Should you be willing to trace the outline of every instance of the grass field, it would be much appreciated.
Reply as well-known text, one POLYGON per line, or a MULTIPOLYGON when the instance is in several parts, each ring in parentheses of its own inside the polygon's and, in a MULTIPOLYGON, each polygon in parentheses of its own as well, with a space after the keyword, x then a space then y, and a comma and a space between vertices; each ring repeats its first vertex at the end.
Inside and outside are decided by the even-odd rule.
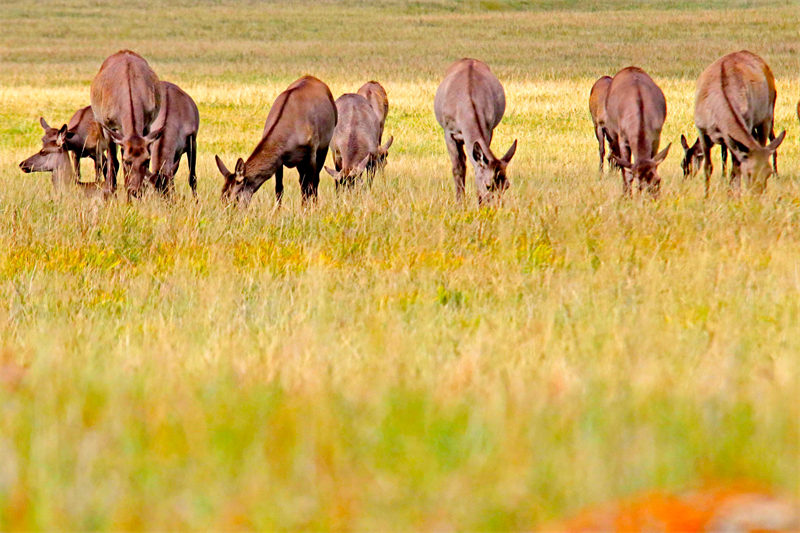
POLYGON ((745 479, 794 498, 800 496, 800 127, 794 109, 800 94, 800 7, 797 2, 592 2, 550 1, 212 2, 145 3, 5 0, 0 8, 0 362, 0 529, 230 529, 483 530, 535 528, 590 504, 648 489, 673 489, 745 479), (143 53, 161 78, 178 83, 196 99, 201 112, 198 204, 189 199, 185 160, 178 177, 179 200, 100 203, 55 195, 45 175, 22 175, 16 164, 40 148, 39 115, 58 125, 89 100, 89 85, 103 58, 123 47, 143 53), (284 208, 274 211, 271 180, 246 211, 221 207, 215 152, 230 163, 256 146, 271 102, 290 82, 306 72, 322 78, 337 96, 375 77, 385 85, 391 102, 386 132, 395 136, 386 173, 371 190, 337 198, 324 172, 318 207, 303 213, 294 171, 288 171, 284 208), (682 181, 679 136, 692 132, 694 82, 701 69, 721 54, 748 47, 768 60, 778 81, 777 128, 788 132, 779 154, 780 173, 762 197, 730 198, 717 170, 709 199, 703 200, 702 180, 682 181), (498 153, 519 138, 504 205, 478 211, 468 169, 468 204, 456 205, 443 138, 432 112, 434 91, 447 65, 463 55, 485 59, 505 85, 509 105, 493 141, 498 153), (596 144, 587 107, 592 81, 630 64, 643 66, 663 88, 669 105, 662 145, 672 141, 660 200, 621 200, 619 175, 597 176, 596 144))

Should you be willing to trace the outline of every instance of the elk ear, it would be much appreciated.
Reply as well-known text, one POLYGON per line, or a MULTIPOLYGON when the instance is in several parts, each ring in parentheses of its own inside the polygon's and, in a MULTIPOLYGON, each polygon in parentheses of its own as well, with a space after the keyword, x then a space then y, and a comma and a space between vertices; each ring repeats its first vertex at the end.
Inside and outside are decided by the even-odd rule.
POLYGON ((335 179, 337 178, 339 173, 326 165, 327 166, 324 166, 325 171, 332 177, 335 179))
POLYGON ((770 141, 769 145, 766 147, 772 152, 776 151, 777 149, 783 141, 785 137, 786 131, 785 133, 785 129, 782 133, 771 142, 770 141))
POLYGON ((684 150, 689 150, 689 146, 686 138, 682 133, 680 138, 681 144, 684 150))
POLYGON ((506 164, 509 163, 512 158, 515 154, 517 146, 517 141, 515 138, 515 140, 509 149, 503 157, 501 158, 506 164))
POLYGON ((123 140, 123 136, 119 133, 112 130, 105 125, 101 123, 103 129, 114 143, 121 144, 123 140))
POLYGON ((379 153, 384 154, 384 155, 388 153, 388 149, 392 146, 393 142, 393 136, 390 136, 386 143, 382 146, 381 147, 380 146, 379 153))
POLYGON ((475 141, 473 147, 473 160, 478 163, 484 166, 488 164, 488 159, 478 141, 475 141))
POLYGON ((235 168, 236 181, 241 182, 244 180, 245 164, 244 160, 240 157, 237 161, 235 168))
POLYGON ((672 142, 671 143, 667 145, 667 147, 657 154, 653 160, 653 162, 657 165, 661 164, 665 159, 666 158, 671 147, 672 142))
POLYGON ((62 148, 64 144, 67 136, 67 126, 65 123, 59 130, 56 137, 56 145, 62 148))
POLYGON ((162 136, 164 132, 165 126, 163 126, 151 132, 145 137, 145 141, 148 145, 158 140, 162 136))
POLYGON ((692 147, 693 152, 699 155, 702 155, 702 146, 700 145, 700 141, 699 137, 698 137, 692 147))
POLYGON ((215 155, 215 160, 218 168, 222 175, 226 178, 227 178, 232 174, 227 168, 221 159, 218 155, 215 155))
POLYGON ((364 172, 372 157, 373 157, 372 154, 367 154, 369 155, 365 156, 357 166, 355 170, 353 175, 357 176, 364 172))
POLYGON ((631 169, 633 167, 632 166, 631 162, 624 160, 617 156, 613 154, 609 158, 613 158, 613 162, 618 166, 621 168, 631 169))
POLYGON ((40 124, 43 129, 46 130, 50 129, 50 127, 43 117, 40 117, 40 124))

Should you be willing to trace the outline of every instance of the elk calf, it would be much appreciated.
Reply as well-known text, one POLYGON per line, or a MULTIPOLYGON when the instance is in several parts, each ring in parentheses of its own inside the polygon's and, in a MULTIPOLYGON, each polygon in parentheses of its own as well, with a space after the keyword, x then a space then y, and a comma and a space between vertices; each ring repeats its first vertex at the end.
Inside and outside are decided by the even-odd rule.
POLYGON ((630 195, 633 179, 638 180, 640 192, 646 187, 653 197, 658 197, 660 190, 660 177, 656 169, 666 158, 671 144, 658 153, 661 132, 666 116, 666 103, 663 93, 647 73, 637 67, 627 67, 616 74, 611 83, 606 101, 606 127, 612 139, 613 145, 618 147, 620 153, 612 156, 621 170, 623 181, 623 195, 630 195))
MULTIPOLYGON (((95 118, 89 105, 75 112, 67 124, 66 136, 63 142, 65 149, 72 153, 74 171, 78 181, 80 181, 81 175, 80 159, 89 157, 93 160, 95 171, 95 181, 102 181, 104 169, 107 162, 105 154, 108 149, 108 140, 104 137, 102 128, 95 118)), ((54 141, 60 129, 50 127, 44 119, 40 117, 40 123, 46 134, 42 139, 43 145, 49 141, 54 141)))
POLYGON ((82 188, 87 196, 99 195, 101 191, 97 185, 97 182, 85 183, 78 181, 67 146, 68 129, 66 123, 50 138, 44 139, 42 149, 19 164, 20 169, 25 173, 38 172, 50 172, 54 189, 58 192, 62 192, 73 184, 82 188))
POLYGON ((391 136, 385 145, 380 146, 380 125, 378 117, 367 99, 359 94, 348 93, 339 97, 335 102, 338 118, 330 145, 334 161, 335 170, 326 166, 325 170, 335 179, 337 190, 340 185, 353 185, 366 170, 370 185, 376 170, 386 158, 393 140, 391 136))
MULTIPOLYGON (((596 81, 591 88, 589 100, 589 108, 594 127, 595 135, 598 141, 599 165, 599 173, 603 172, 605 153, 605 145, 607 140, 612 154, 617 153, 611 143, 611 139, 605 128, 606 116, 606 99, 612 79, 610 76, 603 76, 596 81)), ((609 163, 613 165, 613 159, 609 154, 609 163)))
POLYGON ((320 172, 324 164, 332 135, 337 122, 337 111, 332 95, 327 85, 313 76, 304 76, 293 83, 277 97, 268 115, 262 138, 246 161, 239 157, 233 172, 229 171, 220 158, 215 157, 218 168, 225 179, 221 195, 223 201, 235 200, 246 206, 256 191, 270 178, 274 175, 276 179, 275 192, 277 202, 281 201, 283 193, 283 167, 298 167, 303 203, 317 199, 320 172))
POLYGON ((713 167, 710 157, 711 147, 715 144, 726 146, 732 156, 731 186, 738 191, 742 174, 749 188, 757 192, 762 192, 770 175, 777 172, 777 149, 783 140, 785 131, 775 139, 773 128, 776 93, 774 78, 768 65, 759 56, 744 50, 721 57, 705 69, 698 79, 695 103, 695 124, 698 129, 700 142, 704 156, 705 194, 709 193, 709 182, 713 167), (773 161, 770 169, 769 160, 771 156, 773 161))
MULTIPOLYGON (((129 198, 139 194, 149 166, 151 144, 159 138, 163 130, 150 128, 160 112, 161 94, 159 80, 144 58, 129 50, 124 50, 107 57, 91 85, 91 106, 96 119, 104 129, 107 136, 121 147, 126 190, 129 198)), ((108 165, 106 187, 107 193, 112 194, 116 191, 116 175, 113 165, 108 165)), ((116 145, 110 142, 108 152, 109 161, 116 159, 116 145)))
POLYGON ((510 186, 506 176, 507 167, 516 150, 517 144, 516 139, 505 155, 498 159, 490 148, 494 128, 500 123, 505 110, 505 96, 503 87, 487 65, 479 60, 464 58, 451 65, 446 72, 444 80, 437 89, 434 105, 436 119, 444 131, 445 141, 451 160, 457 200, 461 201, 464 195, 466 168, 465 144, 474 169, 478 204, 482 205, 501 195, 510 186))
POLYGON ((196 141, 199 124, 199 114, 197 106, 191 97, 176 85, 162 80, 160 84, 161 98, 161 105, 159 114, 152 126, 154 131, 162 131, 161 137, 154 142, 151 151, 151 165, 152 171, 149 175, 150 182, 163 194, 171 194, 174 189, 174 177, 178 170, 181 156, 185 153, 189 167, 189 183, 193 196, 197 196, 196 190, 197 186, 196 167, 197 148, 196 141))

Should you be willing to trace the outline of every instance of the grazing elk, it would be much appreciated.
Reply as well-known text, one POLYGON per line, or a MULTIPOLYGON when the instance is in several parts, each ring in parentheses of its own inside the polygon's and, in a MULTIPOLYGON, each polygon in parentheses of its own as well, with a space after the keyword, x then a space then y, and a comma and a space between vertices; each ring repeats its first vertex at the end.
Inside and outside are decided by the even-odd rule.
MULTIPOLYGON (((591 88, 589 100, 589 107, 599 148, 599 172, 603 172, 605 153, 606 140, 612 153, 616 153, 615 149, 611 143, 611 139, 605 128, 606 116, 606 99, 612 79, 610 76, 603 76, 596 81, 591 88)), ((613 158, 609 155, 609 165, 615 165, 613 158)))
MULTIPOLYGON (((160 112, 161 94, 158 78, 145 59, 130 50, 124 50, 107 57, 91 85, 91 106, 96 119, 104 129, 107 136, 121 147, 126 191, 129 198, 139 195, 149 167, 151 144, 159 138, 164 129, 150 129, 160 112)), ((106 191, 112 195, 116 189, 116 175, 113 165, 107 165, 106 191)), ((107 156, 113 162, 116 158, 116 145, 110 142, 107 156)))
POLYGON ((732 157, 731 185, 734 189, 739 190, 742 173, 748 186, 758 193, 764 191, 768 177, 773 173, 777 173, 777 149, 784 139, 785 131, 776 138, 773 133, 774 113, 776 94, 774 78, 767 64, 757 55, 743 50, 722 57, 707 67, 699 77, 697 85, 694 116, 704 157, 705 185, 706 197, 709 190, 709 181, 713 168, 710 157, 710 149, 715 143, 726 146, 732 157), (769 164, 770 156, 773 160, 771 168, 769 164))
POLYGON ((380 128, 379 121, 368 100, 360 94, 347 93, 339 97, 335 102, 338 118, 330 145, 334 162, 335 170, 326 166, 325 170, 335 179, 337 191, 340 185, 352 186, 366 170, 367 181, 371 184, 375 171, 385 159, 393 140, 391 136, 385 145, 380 145, 380 128))
MULTIPOLYGON (((67 124, 66 136, 63 142, 65 149, 72 153, 72 163, 77 180, 80 181, 81 175, 80 159, 89 157, 93 160, 95 171, 95 181, 102 181, 103 174, 107 159, 105 155, 108 148, 108 140, 104 137, 102 127, 95 120, 90 105, 76 111, 67 124)), ((56 139, 59 129, 50 127, 44 119, 40 117, 40 123, 45 132, 42 139, 43 145, 56 139)))
POLYGON ((382 142, 382 136, 386 119, 388 115, 389 106, 387 93, 383 87, 379 82, 373 80, 366 83, 359 88, 357 93, 367 99, 370 105, 379 119, 379 130, 378 143, 382 142))
POLYGON ((67 139, 69 132, 65 123, 51 138, 46 137, 43 141, 43 146, 41 150, 19 164, 20 168, 24 173, 39 172, 50 172, 54 189, 58 192, 62 192, 72 185, 76 185, 84 190, 87 195, 92 195, 96 192, 101 192, 96 182, 82 183, 77 178, 67 144, 67 139))
MULTIPOLYGON (((684 179, 693 178, 699 170, 705 157, 701 146, 699 136, 691 147, 683 134, 681 136, 681 142, 684 152, 684 157, 681 163, 684 179)), ((724 178, 726 174, 727 162, 727 148, 723 143, 721 146, 722 176, 724 178)))
POLYGON ((637 67, 632 66, 622 70, 615 75, 610 86, 606 102, 606 127, 612 139, 612 145, 618 147, 620 153, 611 155, 621 170, 623 181, 623 195, 630 195, 633 179, 638 180, 640 192, 646 187, 653 197, 657 197, 660 190, 660 177, 657 171, 658 165, 663 162, 669 151, 671 144, 658 153, 661 132, 666 116, 666 103, 663 93, 647 73, 637 67))
POLYGON ((151 164, 152 172, 148 176, 152 184, 163 194, 171 194, 174 190, 174 177, 178 170, 181 156, 185 153, 189 167, 189 183, 193 196, 197 196, 196 190, 197 186, 196 168, 197 146, 196 141, 199 124, 199 114, 197 106, 191 97, 176 85, 165 81, 160 81, 161 105, 159 114, 152 126, 153 131, 162 131, 161 137, 153 143, 151 151, 151 164))
POLYGON ((319 174, 324 164, 337 119, 336 107, 331 93, 327 85, 313 76, 304 76, 293 83, 277 97, 268 115, 262 138, 246 161, 239 157, 233 172, 229 171, 217 154, 215 158, 218 168, 225 179, 221 196, 223 201, 235 200, 246 206, 260 186, 274 175, 276 180, 275 189, 276 199, 279 204, 283 194, 283 167, 291 168, 298 167, 303 204, 316 200, 319 181, 319 174))
POLYGON ((509 185, 506 175, 507 167, 516 150, 517 144, 516 139, 505 155, 498 159, 490 148, 494 128, 500 123, 505 110, 505 96, 503 87, 487 65, 479 60, 464 58, 449 67, 441 84, 437 89, 434 106, 436 119, 444 131, 445 141, 451 160, 457 200, 461 201, 464 195, 466 168, 465 144, 474 169, 478 203, 482 205, 501 195, 509 185))

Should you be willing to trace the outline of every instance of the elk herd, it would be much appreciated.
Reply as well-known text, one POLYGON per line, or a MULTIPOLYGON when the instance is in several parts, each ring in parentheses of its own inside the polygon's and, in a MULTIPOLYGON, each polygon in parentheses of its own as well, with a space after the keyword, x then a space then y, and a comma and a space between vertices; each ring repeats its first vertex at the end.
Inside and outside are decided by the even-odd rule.
MULTIPOLYGON (((181 158, 185 153, 189 168, 189 185, 195 198, 199 111, 193 99, 177 85, 160 80, 144 58, 126 49, 106 58, 90 87, 90 105, 79 110, 59 129, 40 119, 44 133, 41 150, 19 164, 23 172, 50 172, 56 190, 74 185, 109 198, 116 193, 120 148, 124 185, 128 199, 140 196, 147 186, 170 197, 181 158), (95 182, 82 182, 80 172, 80 159, 89 157, 94 161, 95 182)), ((231 171, 217 154, 214 160, 224 179, 221 199, 246 206, 259 188, 274 176, 276 203, 283 198, 283 168, 297 168, 303 203, 316 201, 322 168, 334 179, 336 191, 372 180, 385 166, 394 138, 382 139, 389 106, 386 91, 376 80, 366 83, 355 93, 342 94, 335 102, 327 84, 312 76, 303 76, 278 95, 268 114, 262 136, 247 159, 239 158, 231 171), (324 166, 330 148, 334 168, 324 166)), ((728 153, 731 157, 730 188, 738 192, 743 178, 748 189, 762 193, 770 176, 777 173, 777 150, 786 134, 774 134, 775 80, 769 67, 760 57, 746 50, 723 56, 703 71, 696 84, 694 120, 699 135, 692 144, 681 134, 683 178, 692 178, 703 166, 706 196, 712 171, 711 150, 715 144, 721 148, 723 178, 726 174, 728 153)), ((457 200, 464 200, 467 158, 472 165, 478 202, 480 206, 500 197, 509 186, 507 168, 517 149, 516 139, 500 159, 491 151, 492 134, 504 115, 506 102, 503 86, 487 65, 479 60, 464 58, 449 66, 434 98, 434 115, 442 128, 450 159, 457 200)), ((631 66, 597 80, 590 90, 589 106, 599 151, 601 175, 609 146, 608 164, 622 173, 623 195, 631 195, 633 184, 657 198, 662 184, 657 169, 667 156, 672 143, 660 150, 661 135, 668 109, 663 91, 643 69, 631 66)))

